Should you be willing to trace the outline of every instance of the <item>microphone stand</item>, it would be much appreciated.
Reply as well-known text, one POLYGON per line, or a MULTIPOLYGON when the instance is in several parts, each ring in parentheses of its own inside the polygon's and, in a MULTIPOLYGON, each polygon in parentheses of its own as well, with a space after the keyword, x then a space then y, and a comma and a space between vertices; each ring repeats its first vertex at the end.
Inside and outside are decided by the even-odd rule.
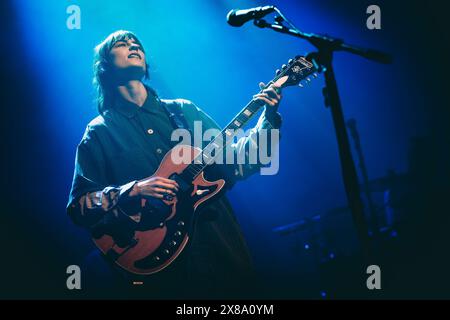
POLYGON ((301 32, 290 23, 276 7, 275 11, 280 15, 275 18, 275 23, 271 24, 262 19, 254 20, 254 24, 261 28, 268 28, 278 32, 286 34, 307 40, 319 50, 308 55, 308 58, 314 62, 325 75, 325 85, 323 91, 325 106, 330 108, 336 133, 342 172, 347 198, 360 243, 364 261, 369 264, 373 261, 371 246, 368 230, 368 226, 365 218, 363 205, 360 195, 360 190, 354 162, 352 157, 341 104, 334 72, 332 64, 333 54, 336 51, 346 51, 380 63, 391 63, 391 57, 384 53, 369 49, 365 49, 346 44, 342 40, 322 35, 301 32), (289 28, 281 24, 285 21, 295 28, 289 28))
POLYGON ((356 151, 358 158, 360 173, 361 173, 363 190, 366 196, 367 204, 372 232, 374 239, 378 239, 379 233, 379 226, 376 208, 372 198, 369 183, 367 168, 365 164, 364 155, 362 149, 360 138, 356 125, 356 119, 351 119, 347 121, 347 126, 349 130, 354 143, 354 147, 356 151))

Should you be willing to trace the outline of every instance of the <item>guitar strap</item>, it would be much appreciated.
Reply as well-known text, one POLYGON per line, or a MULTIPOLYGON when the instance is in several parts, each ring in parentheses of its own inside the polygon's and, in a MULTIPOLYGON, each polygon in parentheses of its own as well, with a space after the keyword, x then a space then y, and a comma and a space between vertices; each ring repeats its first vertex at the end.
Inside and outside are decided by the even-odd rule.
POLYGON ((185 129, 189 131, 192 135, 192 133, 187 122, 182 110, 183 108, 183 104, 182 100, 160 100, 168 115, 170 120, 171 121, 173 126, 178 129, 185 129))

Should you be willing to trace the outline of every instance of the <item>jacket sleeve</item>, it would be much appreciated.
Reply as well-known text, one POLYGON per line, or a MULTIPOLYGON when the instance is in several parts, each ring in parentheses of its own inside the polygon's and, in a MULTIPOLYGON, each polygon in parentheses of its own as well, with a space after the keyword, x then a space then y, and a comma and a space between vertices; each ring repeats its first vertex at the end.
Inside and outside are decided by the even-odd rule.
POLYGON ((140 202, 137 197, 130 197, 129 193, 132 189, 136 181, 132 181, 124 185, 119 186, 109 184, 107 179, 105 158, 98 138, 95 132, 88 127, 77 149, 76 154, 74 174, 69 199, 66 210, 68 214, 75 224, 86 227, 92 228, 100 224, 107 224, 118 219, 131 219, 127 216, 132 214, 139 209, 140 202))

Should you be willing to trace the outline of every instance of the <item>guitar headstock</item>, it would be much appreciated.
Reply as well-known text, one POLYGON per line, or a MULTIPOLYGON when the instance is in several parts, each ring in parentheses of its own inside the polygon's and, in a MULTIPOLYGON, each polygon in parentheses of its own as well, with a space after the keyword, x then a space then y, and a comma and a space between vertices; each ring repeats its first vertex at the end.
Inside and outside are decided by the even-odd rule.
POLYGON ((317 77, 318 68, 311 62, 302 56, 297 56, 293 59, 290 59, 287 65, 283 65, 280 69, 276 71, 276 76, 269 84, 273 83, 283 88, 283 87, 299 85, 302 88, 306 82, 312 81, 310 77, 317 77))

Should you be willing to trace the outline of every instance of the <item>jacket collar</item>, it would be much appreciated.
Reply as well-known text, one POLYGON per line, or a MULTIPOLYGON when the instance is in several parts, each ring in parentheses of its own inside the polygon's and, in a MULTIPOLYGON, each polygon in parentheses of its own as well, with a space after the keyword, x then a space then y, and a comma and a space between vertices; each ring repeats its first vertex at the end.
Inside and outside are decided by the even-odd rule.
POLYGON ((158 98, 153 90, 146 86, 147 93, 147 97, 142 106, 140 108, 138 105, 127 100, 122 97, 117 97, 113 103, 113 107, 116 111, 129 118, 134 117, 140 109, 150 113, 154 113, 156 104, 160 102, 159 98, 158 98))

